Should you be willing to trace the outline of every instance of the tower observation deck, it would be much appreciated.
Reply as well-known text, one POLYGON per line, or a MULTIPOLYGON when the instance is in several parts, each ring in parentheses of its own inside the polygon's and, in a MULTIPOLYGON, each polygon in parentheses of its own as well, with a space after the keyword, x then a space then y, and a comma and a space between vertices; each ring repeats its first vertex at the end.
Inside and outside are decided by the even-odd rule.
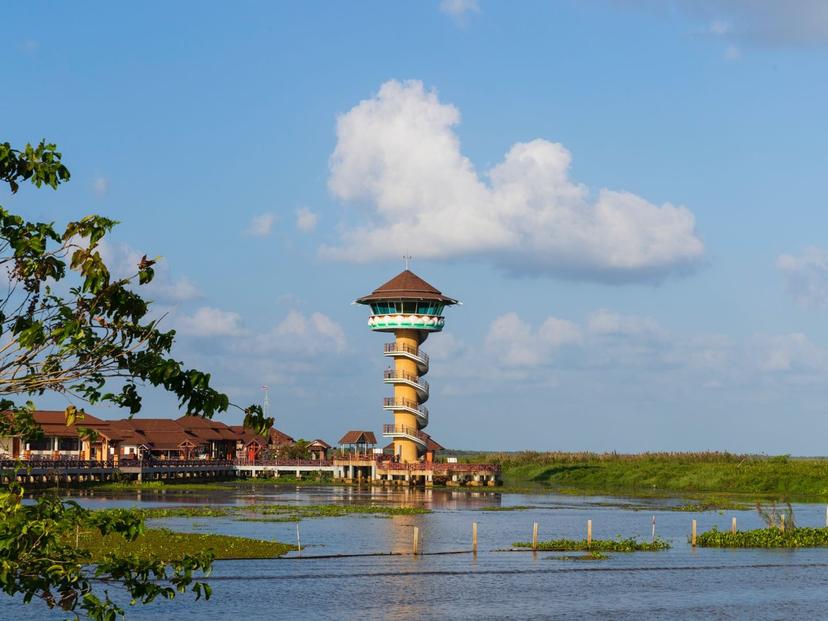
POLYGON ((446 296, 411 271, 406 269, 371 293, 356 300, 357 303, 369 305, 372 311, 367 324, 373 331, 394 333, 395 341, 384 345, 384 355, 393 360, 393 366, 384 372, 384 382, 393 386, 394 395, 384 399, 383 408, 393 413, 394 423, 384 425, 383 435, 393 440, 395 457, 402 463, 415 463, 427 451, 429 437, 421 431, 429 424, 429 411, 424 405, 429 396, 429 384, 422 378, 429 370, 429 357, 420 347, 431 332, 440 332, 444 326, 443 309, 459 302, 446 296))

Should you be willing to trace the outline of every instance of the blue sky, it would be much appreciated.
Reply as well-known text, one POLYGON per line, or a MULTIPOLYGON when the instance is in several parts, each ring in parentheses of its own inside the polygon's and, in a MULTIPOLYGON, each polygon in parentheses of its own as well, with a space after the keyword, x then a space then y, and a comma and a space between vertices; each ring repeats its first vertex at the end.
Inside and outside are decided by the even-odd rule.
MULTIPOLYGON (((8 48, 0 110, 6 140, 18 145, 44 137, 59 144, 74 178, 60 192, 25 190, 1 203, 33 218, 62 221, 96 212, 122 221, 107 248, 108 259, 125 271, 143 253, 165 257, 151 296, 179 336, 177 356, 212 373, 216 384, 240 404, 260 401, 267 383, 278 426, 292 435, 334 441, 349 428, 377 429, 388 417, 381 409, 382 337, 367 330, 365 309, 349 304, 401 270, 403 253, 414 254, 413 270, 465 305, 447 310, 447 329, 423 345, 432 356, 429 432, 447 447, 632 451, 702 449, 824 455, 828 385, 828 250, 824 179, 828 13, 821 2, 802 0, 794 11, 770 0, 527 2, 441 1, 412 3, 191 3, 127 5, 30 3, 6 8, 0 29, 8 48)), ((174 404, 162 394, 148 394, 146 416, 173 416, 174 404)), ((63 407, 63 400, 44 397, 39 405, 63 407)))

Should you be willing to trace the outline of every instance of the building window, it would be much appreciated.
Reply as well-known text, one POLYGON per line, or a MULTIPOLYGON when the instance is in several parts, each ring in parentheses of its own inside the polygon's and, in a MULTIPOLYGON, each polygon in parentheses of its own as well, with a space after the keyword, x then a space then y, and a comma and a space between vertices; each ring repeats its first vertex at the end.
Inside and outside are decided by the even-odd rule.
POLYGON ((53 445, 52 438, 40 438, 29 441, 30 450, 35 451, 47 451, 52 450, 53 445))
POLYGON ((58 451, 77 451, 80 449, 79 444, 79 438, 68 438, 62 437, 58 439, 58 451))

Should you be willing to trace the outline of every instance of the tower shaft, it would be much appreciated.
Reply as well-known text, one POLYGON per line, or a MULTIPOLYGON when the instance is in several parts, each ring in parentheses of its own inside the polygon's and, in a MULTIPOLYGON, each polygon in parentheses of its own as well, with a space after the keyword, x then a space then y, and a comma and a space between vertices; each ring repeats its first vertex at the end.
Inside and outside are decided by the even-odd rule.
MULTIPOLYGON (((426 449, 418 450, 420 446, 415 441, 402 437, 395 437, 394 442, 394 452, 401 462, 410 463, 418 461, 419 455, 426 449)), ((416 330, 403 329, 395 331, 395 341, 398 351, 418 351, 422 338, 421 333, 416 330)), ((416 416, 407 410, 393 409, 394 425, 401 431, 407 430, 418 431, 422 428, 416 416)), ((410 404, 420 405, 420 401, 416 390, 408 384, 400 383, 394 385, 394 396, 395 404, 410 404)), ((419 372, 416 362, 408 358, 400 356, 394 358, 395 370, 398 377, 407 377, 418 378, 425 373, 419 372)))

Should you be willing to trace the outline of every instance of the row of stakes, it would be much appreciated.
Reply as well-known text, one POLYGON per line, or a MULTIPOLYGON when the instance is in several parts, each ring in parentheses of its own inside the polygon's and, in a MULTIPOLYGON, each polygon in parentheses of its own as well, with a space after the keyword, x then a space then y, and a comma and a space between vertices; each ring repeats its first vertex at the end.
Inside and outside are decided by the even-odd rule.
MULTIPOLYGON (((420 554, 420 545, 421 539, 419 527, 415 526, 413 536, 413 545, 412 550, 415 555, 420 554)), ((478 522, 472 522, 472 551, 476 555, 478 551, 478 522)), ((696 548, 697 534, 697 519, 691 520, 691 546, 696 548)), ((538 532, 539 526, 538 522, 534 522, 532 533, 532 550, 537 550, 538 544, 538 532)), ((590 518, 587 522, 587 545, 591 545, 592 541, 592 521, 590 518)), ((654 543, 656 539, 656 516, 653 514, 651 523, 652 529, 652 539, 654 543)), ((735 534, 737 531, 737 518, 733 515, 731 523, 731 533, 735 534)), ((780 528, 784 533, 785 527, 785 515, 780 515, 781 523, 780 528)), ((826 507, 826 520, 825 525, 828 529, 828 507, 826 507)))
MULTIPOLYGON (((414 555, 420 554, 420 542, 421 540, 419 527, 415 526, 413 536, 413 545, 412 550, 414 555)), ((476 555, 478 551, 478 522, 472 522, 472 551, 476 555)), ((532 550, 536 552, 538 544, 538 532, 539 526, 538 522, 534 522, 532 534, 532 550)), ((697 536, 697 519, 691 520, 691 546, 696 548, 697 536)), ((590 518, 587 522, 587 545, 591 545, 592 541, 592 521, 590 518)), ((300 538, 299 523, 296 524, 297 546, 298 551, 301 556, 302 547, 300 538)), ((652 515, 652 539, 655 543, 656 535, 656 516, 652 515)), ((735 534, 737 530, 737 518, 734 516, 731 523, 731 533, 735 534)), ((785 517, 783 513, 780 517, 781 521, 780 528, 784 533, 785 527, 785 517)), ((828 505, 826 511, 825 527, 828 528, 828 505)))

